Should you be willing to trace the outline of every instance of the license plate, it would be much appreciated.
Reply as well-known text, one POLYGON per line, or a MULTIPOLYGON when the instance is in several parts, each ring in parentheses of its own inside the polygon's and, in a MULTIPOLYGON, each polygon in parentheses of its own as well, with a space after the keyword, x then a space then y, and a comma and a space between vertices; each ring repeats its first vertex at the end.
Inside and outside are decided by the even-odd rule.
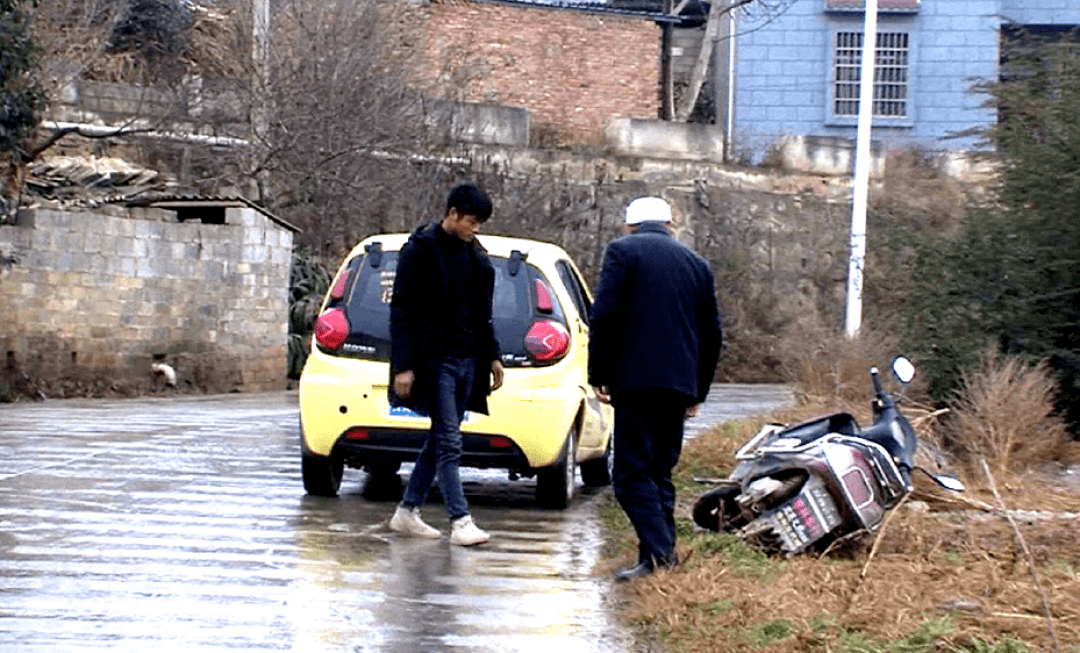
MULTIPOLYGON (((390 407, 388 413, 388 417, 393 419, 413 421, 427 421, 430 419, 422 415, 409 408, 401 406, 390 407)), ((461 423, 463 425, 471 422, 471 412, 466 411, 461 423)))
POLYGON ((388 412, 388 416, 395 419, 412 420, 426 420, 427 418, 407 407, 398 406, 396 407, 391 407, 388 412))

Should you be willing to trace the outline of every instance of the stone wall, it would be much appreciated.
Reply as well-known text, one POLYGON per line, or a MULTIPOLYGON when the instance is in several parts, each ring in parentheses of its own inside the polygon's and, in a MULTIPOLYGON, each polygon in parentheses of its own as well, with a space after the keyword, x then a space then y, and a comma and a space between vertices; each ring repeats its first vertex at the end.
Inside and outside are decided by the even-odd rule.
POLYGON ((775 173, 697 160, 604 155, 576 152, 473 145, 468 154, 478 167, 499 171, 501 183, 483 176, 495 201, 495 212, 484 233, 515 235, 559 243, 570 253, 590 284, 596 281, 605 244, 621 233, 623 211, 628 202, 642 195, 660 195, 672 203, 678 220, 678 238, 713 262, 720 286, 742 286, 747 292, 782 297, 784 315, 810 316, 833 322, 842 314, 846 279, 851 190, 849 178, 775 173))
POLYGON ((0 345, 7 356, 0 380, 10 386, 1 390, 41 391, 50 396, 141 392, 159 382, 150 376, 150 366, 156 359, 175 367, 183 387, 210 392, 273 390, 286 387, 288 292, 293 232, 251 208, 225 208, 225 224, 205 224, 199 221, 178 222, 176 210, 108 208, 79 211, 42 207, 24 214, 18 225, 0 225, 0 345))

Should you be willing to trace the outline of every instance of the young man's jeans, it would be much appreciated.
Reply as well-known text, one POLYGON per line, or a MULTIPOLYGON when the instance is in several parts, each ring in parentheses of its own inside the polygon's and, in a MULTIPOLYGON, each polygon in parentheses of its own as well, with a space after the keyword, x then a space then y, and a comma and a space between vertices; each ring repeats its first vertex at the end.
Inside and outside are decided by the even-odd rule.
POLYGON ((436 387, 431 413, 432 424, 431 429, 416 462, 403 497, 402 504, 407 507, 417 507, 423 505, 433 481, 437 475, 446 510, 451 520, 468 515, 468 507, 459 477, 459 466, 462 448, 462 440, 459 428, 466 409, 475 374, 475 362, 471 359, 447 358, 438 364, 436 387))

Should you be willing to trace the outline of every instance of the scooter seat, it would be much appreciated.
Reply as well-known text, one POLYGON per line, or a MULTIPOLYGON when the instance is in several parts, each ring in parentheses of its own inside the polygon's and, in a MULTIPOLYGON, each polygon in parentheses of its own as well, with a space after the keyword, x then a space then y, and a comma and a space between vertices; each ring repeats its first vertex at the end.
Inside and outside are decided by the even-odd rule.
POLYGON ((794 425, 776 434, 775 439, 796 439, 803 444, 809 443, 826 435, 833 433, 854 436, 859 432, 859 427, 854 417, 850 413, 842 412, 814 419, 794 425))

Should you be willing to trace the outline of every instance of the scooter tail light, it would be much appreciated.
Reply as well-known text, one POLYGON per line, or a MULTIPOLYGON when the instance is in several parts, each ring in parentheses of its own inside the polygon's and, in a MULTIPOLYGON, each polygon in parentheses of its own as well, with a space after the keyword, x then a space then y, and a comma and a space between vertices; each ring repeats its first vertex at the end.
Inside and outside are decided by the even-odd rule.
POLYGON ((842 480, 847 491, 850 496, 853 503, 856 507, 861 507, 873 500, 873 493, 865 477, 861 471, 856 468, 852 468, 842 475, 842 480))
POLYGON ((336 350, 345 340, 349 332, 349 323, 342 309, 329 309, 321 314, 317 319, 314 330, 316 340, 318 344, 330 350, 336 350))

